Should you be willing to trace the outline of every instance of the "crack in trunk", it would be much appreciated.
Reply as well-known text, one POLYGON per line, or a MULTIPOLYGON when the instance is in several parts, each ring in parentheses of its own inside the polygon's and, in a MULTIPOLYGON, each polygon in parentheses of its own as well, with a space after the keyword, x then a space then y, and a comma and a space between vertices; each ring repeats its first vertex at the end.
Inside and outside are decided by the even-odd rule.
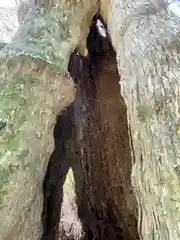
POLYGON ((130 182, 132 164, 131 162, 126 107, 123 99, 120 95, 119 76, 116 61, 116 55, 112 47, 109 37, 105 38, 98 33, 96 24, 97 16, 95 16, 92 23, 87 41, 88 57, 84 57, 79 55, 75 52, 71 55, 69 65, 69 70, 76 84, 77 88, 76 97, 73 103, 59 114, 54 131, 55 149, 50 159, 44 182, 44 204, 42 218, 44 230, 43 240, 47 239, 54 240, 58 239, 58 231, 60 219, 60 214, 63 197, 63 185, 68 171, 71 166, 75 180, 76 202, 78 209, 78 215, 82 223, 85 234, 83 239, 127 239, 132 240, 139 239, 137 232, 137 222, 136 201, 132 191, 131 180, 130 182))

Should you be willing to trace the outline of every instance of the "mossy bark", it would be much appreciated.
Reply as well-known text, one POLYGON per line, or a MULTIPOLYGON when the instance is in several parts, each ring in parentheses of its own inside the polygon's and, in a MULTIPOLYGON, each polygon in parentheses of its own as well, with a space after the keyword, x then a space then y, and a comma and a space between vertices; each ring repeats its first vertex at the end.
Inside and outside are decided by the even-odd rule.
MULTIPOLYGON (((70 103, 74 96, 74 86, 67 72, 67 66, 70 53, 80 44, 82 50, 88 31, 88 27, 93 15, 98 9, 97 1, 87 1, 74 1, 72 6, 70 1, 57 1, 54 6, 48 5, 46 9, 36 9, 21 26, 13 41, 2 50, 0 61, 0 182, 0 196, 1 200, 0 211, 0 239, 38 239, 42 232, 40 220, 42 201, 41 187, 48 160, 53 148, 52 131, 57 112, 70 103)), ((129 129, 133 142, 131 147, 133 170, 131 179, 138 202, 139 218, 139 229, 142 239, 180 239, 179 174, 179 75, 179 34, 180 30, 178 18, 171 15, 155 0, 122 1, 116 0, 109 2, 105 7, 105 0, 100 3, 103 15, 108 24, 108 28, 117 56, 117 60, 121 82, 122 95, 127 106, 129 129)), ((117 207, 120 202, 110 187, 104 185, 100 182, 100 190, 97 195, 90 195, 99 199, 91 199, 91 202, 103 204, 97 196, 105 194, 115 202, 117 207)), ((112 177, 115 170, 112 165, 102 162, 98 162, 100 170, 103 164, 103 170, 108 172, 110 186, 115 184, 112 177)), ((127 217, 129 213, 122 215, 116 210, 117 216, 127 217)), ((129 208, 134 211, 134 202, 129 208)), ((121 183, 129 186, 123 179, 121 183)), ((91 163, 90 168, 98 163, 91 163)))
POLYGON ((65 107, 73 101, 75 93, 74 84, 67 71, 67 67, 70 54, 83 38, 84 35, 88 32, 89 22, 93 15, 97 10, 97 5, 96 1, 75 1, 73 5, 66 1, 57 1, 56 6, 50 9, 38 8, 29 14, 25 22, 21 24, 20 28, 11 42, 0 53, 0 239, 39 239, 42 233, 41 219, 42 205, 42 184, 50 155, 53 149, 53 135, 52 133, 55 122, 56 115, 65 107))

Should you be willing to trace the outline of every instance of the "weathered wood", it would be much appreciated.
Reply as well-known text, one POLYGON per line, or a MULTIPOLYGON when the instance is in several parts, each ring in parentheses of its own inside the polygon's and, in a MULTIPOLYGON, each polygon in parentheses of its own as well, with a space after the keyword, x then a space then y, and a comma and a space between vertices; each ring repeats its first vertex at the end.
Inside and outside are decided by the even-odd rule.
POLYGON ((131 174, 132 166, 130 152, 128 132, 126 107, 123 99, 120 95, 119 76, 116 64, 116 55, 114 51, 110 50, 106 52, 106 53, 101 65, 102 65, 95 77, 96 94, 92 101, 88 110, 89 116, 87 123, 87 130, 85 136, 86 156, 86 169, 88 193, 92 206, 97 213, 98 218, 102 221, 100 227, 102 231, 101 239, 138 239, 137 228, 136 224, 137 222, 136 201, 132 191, 131 180, 131 174), (116 225, 117 229, 113 229, 116 225))

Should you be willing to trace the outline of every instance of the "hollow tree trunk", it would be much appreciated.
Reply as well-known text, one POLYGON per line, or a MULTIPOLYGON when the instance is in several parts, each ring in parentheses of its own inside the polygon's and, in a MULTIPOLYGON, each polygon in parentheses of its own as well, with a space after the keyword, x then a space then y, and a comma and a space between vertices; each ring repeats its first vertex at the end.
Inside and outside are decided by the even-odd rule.
MULTIPOLYGON (((65 1, 58 1, 57 8, 38 13, 28 20, 21 28, 13 42, 5 48, 1 54, 0 101, 1 108, 0 117, 0 197, 1 201, 0 220, 0 239, 39 239, 41 232, 40 219, 42 203, 41 188, 45 170, 52 148, 52 130, 56 113, 70 102, 74 96, 73 85, 68 76, 63 75, 67 70, 69 55, 79 43, 83 42, 88 31, 89 21, 98 8, 96 2, 91 1, 75 2, 72 7, 65 1)), ((157 0, 146 1, 101 0, 101 10, 108 25, 108 29, 116 52, 119 71, 121 78, 122 95, 127 106, 128 117, 133 143, 131 147, 133 163, 132 181, 138 202, 139 218, 139 231, 143 239, 179 239, 180 216, 179 199, 179 71, 179 26, 177 18, 169 15, 161 5, 160 7, 157 0)), ((99 185, 94 188, 95 194, 90 195, 91 202, 95 205, 98 201, 101 209, 104 203, 99 201, 106 193, 105 206, 113 199, 113 207, 119 207, 114 212, 117 218, 121 216, 119 222, 125 226, 125 233, 129 234, 127 223, 122 222, 135 207, 130 202, 127 209, 133 209, 122 216, 120 194, 115 195, 112 188, 117 182, 111 177, 122 174, 117 172, 123 169, 108 164, 105 157, 105 161, 97 162, 99 169, 103 169, 106 174, 102 174, 104 182, 109 179, 108 184, 103 184, 94 172, 94 177, 99 185), (92 200, 91 196, 97 198, 92 200)), ((102 147, 112 146, 112 139, 105 139, 102 147)), ((121 179, 120 183, 130 189, 130 184, 121 179)), ((130 161, 129 155, 126 161, 130 161)), ((115 191, 119 187, 115 186, 115 191)))
POLYGON ((57 113, 72 102, 75 94, 73 82, 67 72, 67 67, 70 54, 88 32, 89 23, 98 7, 96 1, 81 1, 69 6, 67 1, 57 1, 56 7, 47 9, 33 10, 21 25, 19 30, 11 43, 4 48, 0 53, 0 239, 16 239, 20 240, 29 239, 35 240, 40 238, 42 233, 41 220, 41 215, 43 202, 42 195, 42 184, 50 155, 53 149, 53 138, 52 131, 54 126, 57 113))
POLYGON ((120 94, 119 77, 118 70, 116 64, 116 55, 114 51, 108 51, 102 63, 102 66, 95 77, 96 96, 94 98, 88 110, 90 116, 87 125, 87 129, 85 141, 87 157, 86 158, 86 169, 87 193, 89 197, 92 209, 93 208, 100 223, 101 235, 100 233, 101 239, 138 239, 137 226, 136 227, 137 220, 136 201, 132 191, 131 180, 131 174, 132 166, 129 143, 126 107, 123 99, 120 94))

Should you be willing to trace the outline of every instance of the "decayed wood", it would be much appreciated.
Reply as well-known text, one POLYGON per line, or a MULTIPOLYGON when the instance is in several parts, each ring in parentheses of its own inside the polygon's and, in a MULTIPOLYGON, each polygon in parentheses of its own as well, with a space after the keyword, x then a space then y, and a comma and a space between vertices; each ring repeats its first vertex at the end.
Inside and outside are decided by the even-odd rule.
POLYGON ((104 224, 104 233, 102 233, 102 239, 119 239, 120 235, 124 239, 138 239, 136 222, 137 218, 136 207, 136 201, 132 191, 131 180, 131 170, 132 166, 130 153, 128 132, 126 114, 126 107, 123 99, 120 95, 119 76, 116 64, 116 54, 112 51, 108 51, 105 56, 98 74, 95 78, 95 90, 96 94, 91 103, 89 109, 89 119, 87 125, 87 129, 85 141, 86 151, 86 171, 88 182, 88 192, 91 204, 97 212, 98 217, 101 219, 101 230, 104 224), (110 234, 107 229, 111 229, 110 225, 111 223, 113 228, 116 224, 121 229, 122 233, 118 229, 110 234), (117 236, 113 235, 117 230, 117 236))
POLYGON ((44 184, 44 204, 43 219, 45 232, 44 239, 51 235, 51 239, 56 239, 58 229, 59 217, 62 201, 62 187, 70 165, 74 174, 76 189, 76 194, 78 209, 78 214, 83 225, 83 229, 90 240, 92 236, 96 239, 138 239, 137 228, 137 222, 136 201, 133 193, 130 179, 132 166, 130 153, 126 111, 126 107, 120 93, 119 78, 116 61, 116 55, 112 48, 108 39, 103 38, 98 35, 95 22, 94 22, 87 40, 88 58, 86 58, 74 53, 71 57, 69 66, 69 70, 76 84, 76 96, 75 101, 60 114, 55 129, 55 150, 51 158, 44 184), (91 233, 91 237, 87 234, 91 233))

